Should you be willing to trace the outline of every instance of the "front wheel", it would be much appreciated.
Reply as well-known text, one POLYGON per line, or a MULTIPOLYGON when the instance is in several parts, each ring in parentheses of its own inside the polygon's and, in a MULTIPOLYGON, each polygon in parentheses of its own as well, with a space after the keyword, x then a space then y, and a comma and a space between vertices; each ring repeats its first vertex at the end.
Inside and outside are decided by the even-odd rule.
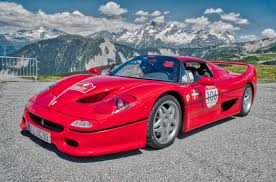
POLYGON ((181 123, 182 116, 181 109, 180 105, 176 98, 170 95, 166 95, 162 97, 155 103, 155 104, 150 114, 148 127, 147 130, 147 145, 151 146, 158 149, 164 148, 172 144, 174 141, 179 131, 181 123))
POLYGON ((251 85, 247 84, 244 91, 242 100, 242 104, 240 114, 239 112, 238 116, 244 116, 248 115, 248 114, 250 111, 252 106, 253 98, 253 91, 251 85))

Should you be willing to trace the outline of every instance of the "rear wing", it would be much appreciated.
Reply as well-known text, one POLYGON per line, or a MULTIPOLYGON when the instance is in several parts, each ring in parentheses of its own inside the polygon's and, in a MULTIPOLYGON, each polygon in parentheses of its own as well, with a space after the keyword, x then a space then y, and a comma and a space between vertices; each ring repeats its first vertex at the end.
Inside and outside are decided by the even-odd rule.
POLYGON ((233 66, 244 66, 248 68, 242 73, 241 72, 242 76, 244 74, 250 74, 250 73, 254 74, 254 72, 256 73, 255 67, 252 64, 240 62, 234 62, 218 61, 209 61, 212 63, 218 66, 220 65, 233 66))
POLYGON ((218 64, 233 65, 243 65, 246 66, 251 64, 240 62, 233 62, 219 61, 209 61, 214 64, 218 64))
MULTIPOLYGON (((219 73, 219 75, 224 74, 221 72, 227 73, 225 74, 230 74, 238 76, 235 78, 242 80, 246 80, 252 82, 254 85, 257 81, 257 75, 255 67, 252 64, 240 62, 234 62, 216 61, 210 61, 212 64, 213 68, 215 72, 219 73), (243 70, 242 68, 242 72, 240 71, 237 73, 233 73, 231 69, 229 70, 228 70, 222 67, 224 66, 220 66, 218 65, 235 66, 243 66, 247 69, 243 70)), ((238 68, 237 70, 239 70, 238 68)))

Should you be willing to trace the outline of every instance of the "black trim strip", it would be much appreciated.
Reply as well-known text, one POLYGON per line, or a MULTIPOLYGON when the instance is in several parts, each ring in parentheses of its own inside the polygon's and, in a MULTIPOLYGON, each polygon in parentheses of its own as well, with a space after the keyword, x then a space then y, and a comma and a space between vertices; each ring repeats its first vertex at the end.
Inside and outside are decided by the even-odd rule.
POLYGON ((113 129, 125 126, 137 123, 147 119, 149 118, 141 118, 143 119, 136 120, 132 122, 119 125, 103 129, 91 131, 82 131, 69 128, 69 130, 74 132, 81 133, 90 133, 101 132, 107 130, 113 129))
MULTIPOLYGON (((246 87, 244 86, 240 87, 239 87, 235 89, 229 90, 225 92, 221 93, 220 92, 217 96, 230 92, 240 89, 246 87)), ((190 103, 185 105, 186 106, 190 106, 199 102, 202 102, 208 98, 204 98, 202 99, 198 100, 200 101, 190 103)))

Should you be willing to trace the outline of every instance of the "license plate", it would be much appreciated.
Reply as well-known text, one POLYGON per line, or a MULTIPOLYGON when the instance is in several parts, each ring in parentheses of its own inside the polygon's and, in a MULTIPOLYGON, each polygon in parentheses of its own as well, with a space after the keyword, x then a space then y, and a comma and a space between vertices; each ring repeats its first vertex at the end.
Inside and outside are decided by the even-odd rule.
POLYGON ((51 134, 34 126, 32 124, 28 123, 28 129, 30 132, 32 134, 42 140, 48 143, 51 143, 51 134))

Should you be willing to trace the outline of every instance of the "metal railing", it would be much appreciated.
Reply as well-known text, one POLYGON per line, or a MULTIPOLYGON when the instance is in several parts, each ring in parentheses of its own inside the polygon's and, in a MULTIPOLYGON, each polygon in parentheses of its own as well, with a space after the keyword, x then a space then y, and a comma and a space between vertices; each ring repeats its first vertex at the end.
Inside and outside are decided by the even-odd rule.
POLYGON ((38 61, 34 58, 15 57, 5 56, 0 56, 0 76, 17 77, 27 77, 34 78, 35 82, 36 81, 38 74, 38 61))

